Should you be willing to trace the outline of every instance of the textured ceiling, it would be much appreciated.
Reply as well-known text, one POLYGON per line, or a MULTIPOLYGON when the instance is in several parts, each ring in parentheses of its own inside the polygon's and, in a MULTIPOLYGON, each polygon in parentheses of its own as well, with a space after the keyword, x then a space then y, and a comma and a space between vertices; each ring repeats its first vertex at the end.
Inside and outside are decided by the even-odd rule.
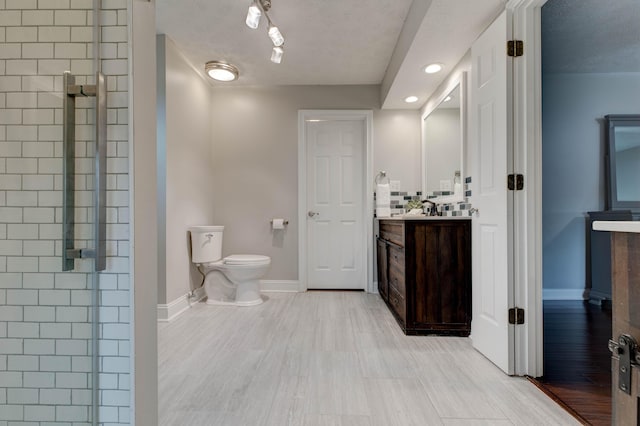
MULTIPOLYGON (((209 80, 212 85, 239 86, 380 84, 385 80, 381 103, 384 108, 420 108, 464 54, 472 43, 504 7, 505 0, 417 0, 412 7, 412 0, 274 0, 270 15, 285 37, 285 55, 281 65, 270 63, 271 42, 266 33, 266 19, 257 30, 250 30, 244 23, 250 0, 157 0, 157 31, 170 37, 193 66, 202 74, 204 63, 210 60, 227 60, 240 68, 240 79, 232 83, 217 83, 209 80), (444 71, 435 75, 425 75, 420 69, 429 62, 442 62, 445 66, 444 71), (399 37, 406 23, 412 23, 411 39, 402 46, 399 37), (416 95, 421 99, 413 105, 402 102, 407 95, 416 95), (407 15, 410 10, 422 10, 423 15, 407 15)), ((542 10, 543 72, 640 72, 640 0, 549 0, 542 10)))
POLYGON ((245 25, 246 12, 252 0, 157 0, 157 32, 170 36, 193 66, 201 70, 208 60, 225 60, 236 65, 240 71, 240 79, 232 85, 321 85, 344 84, 379 84, 382 80, 412 0, 273 0, 269 16, 285 36, 285 51, 283 62, 278 65, 270 62, 272 45, 267 33, 266 19, 262 19, 258 29, 252 30, 245 25))
POLYGON ((282 64, 277 65, 270 62, 271 43, 264 18, 257 30, 250 30, 244 23, 250 0, 157 0, 157 31, 171 38, 194 68, 203 73, 204 63, 211 60, 227 60, 240 68, 240 80, 230 83, 209 82, 213 85, 241 86, 381 84, 387 75, 381 102, 384 108, 419 109, 464 54, 470 45, 504 7, 505 0, 413 0, 387 0, 273 0, 269 15, 285 36, 285 52, 282 64), (427 76, 421 69, 431 61, 445 64, 443 72, 427 76), (413 27, 408 40, 398 41, 406 23, 413 27), (414 104, 407 104, 402 99, 414 94, 421 100, 414 104), (395 49, 395 62, 389 66, 395 49), (396 47, 405 42, 403 49, 396 47))
POLYGON ((406 96, 413 95, 418 96, 420 100, 418 104, 422 105, 437 88, 460 60, 478 37, 493 21, 504 8, 505 0, 432 0, 430 6, 396 75, 393 76, 393 82, 383 101, 383 108, 408 108, 403 100, 406 96), (428 75, 423 72, 424 66, 436 62, 445 65, 440 73, 428 75))
POLYGON ((542 50, 543 72, 590 73, 613 72, 640 72, 640 0, 550 0, 542 7, 542 50))

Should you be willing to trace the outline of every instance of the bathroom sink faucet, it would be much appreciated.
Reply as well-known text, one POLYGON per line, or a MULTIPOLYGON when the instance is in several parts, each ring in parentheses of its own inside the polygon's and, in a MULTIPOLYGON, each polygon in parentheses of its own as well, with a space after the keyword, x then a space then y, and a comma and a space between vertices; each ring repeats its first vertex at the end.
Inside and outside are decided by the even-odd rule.
POLYGON ((429 205, 428 210, 428 215, 431 216, 436 216, 438 215, 437 210, 437 204, 431 200, 425 199, 426 200, 422 200, 423 205, 425 203, 429 205))

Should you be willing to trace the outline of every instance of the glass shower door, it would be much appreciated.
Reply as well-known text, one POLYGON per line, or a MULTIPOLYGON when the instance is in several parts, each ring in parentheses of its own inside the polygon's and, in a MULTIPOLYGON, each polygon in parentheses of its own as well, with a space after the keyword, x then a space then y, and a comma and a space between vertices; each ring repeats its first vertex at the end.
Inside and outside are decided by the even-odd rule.
POLYGON ((105 226, 104 187, 106 104, 99 68, 98 0, 0 0, 0 230, 0 424, 87 425, 98 423, 98 271, 104 268, 105 255, 104 248, 105 226))

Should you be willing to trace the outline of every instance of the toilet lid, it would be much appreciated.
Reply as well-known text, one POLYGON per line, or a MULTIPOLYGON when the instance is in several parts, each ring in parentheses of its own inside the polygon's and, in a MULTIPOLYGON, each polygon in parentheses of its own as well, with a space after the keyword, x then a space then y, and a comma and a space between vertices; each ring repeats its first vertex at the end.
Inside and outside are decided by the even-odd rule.
POLYGON ((231 265, 243 265, 250 264, 263 263, 270 260, 269 256, 245 254, 240 255, 232 255, 224 258, 224 263, 231 265))

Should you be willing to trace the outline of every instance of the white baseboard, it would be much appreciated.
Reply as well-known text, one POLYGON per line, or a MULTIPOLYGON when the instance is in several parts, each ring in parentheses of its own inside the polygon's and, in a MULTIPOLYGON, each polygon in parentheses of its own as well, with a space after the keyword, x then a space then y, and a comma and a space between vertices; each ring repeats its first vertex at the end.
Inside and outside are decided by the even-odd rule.
MULTIPOLYGON (((191 300, 188 293, 167 304, 158 304, 157 309, 157 318, 159 322, 170 322, 185 311, 190 308, 192 304, 197 303, 207 296, 201 286, 195 292, 195 297, 191 300)), ((295 280, 260 280, 261 292, 300 292, 299 281, 295 280)))
POLYGON ((543 300, 584 300, 584 289, 543 289, 543 300))
POLYGON ((158 304, 157 309, 157 320, 160 322, 169 322, 173 320, 178 316, 191 307, 192 304, 197 303, 205 297, 204 289, 201 287, 194 291, 194 298, 191 300, 188 293, 178 298, 167 304, 158 304))
POLYGON ((260 282, 261 292, 300 292, 300 284, 298 280, 261 280, 260 282))

